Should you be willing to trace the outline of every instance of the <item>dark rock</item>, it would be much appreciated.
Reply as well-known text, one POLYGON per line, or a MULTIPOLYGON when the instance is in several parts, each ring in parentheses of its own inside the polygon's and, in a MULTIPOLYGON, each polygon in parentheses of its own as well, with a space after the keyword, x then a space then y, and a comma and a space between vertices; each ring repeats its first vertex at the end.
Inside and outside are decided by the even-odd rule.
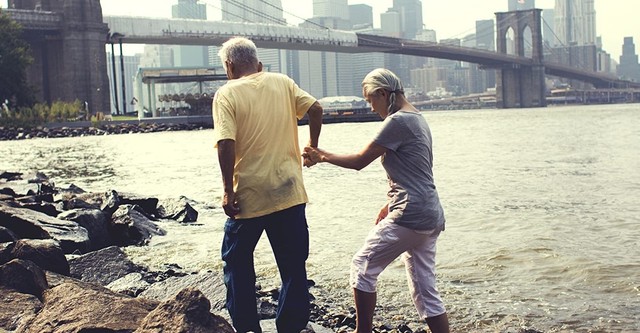
POLYGON ((111 220, 111 226, 112 236, 116 245, 124 246, 133 245, 143 245, 147 243, 153 235, 166 235, 165 231, 147 218, 135 205, 123 204, 113 213, 111 220))
POLYGON ((267 301, 259 301, 258 308, 258 316, 259 314, 261 320, 268 319, 272 319, 276 317, 277 309, 277 304, 267 301))
POLYGON ((17 236, 10 230, 4 227, 0 226, 0 243, 11 242, 17 240, 17 236))
POLYGON ((62 207, 58 207, 58 206, 49 202, 29 202, 25 203, 19 203, 19 207, 29 209, 40 212, 52 217, 55 217, 62 212, 62 207))
POLYGON ((25 177, 27 179, 28 183, 42 183, 47 182, 49 181, 49 177, 44 174, 45 173, 40 172, 36 172, 33 174, 29 175, 25 177))
POLYGON ((180 199, 167 199, 162 201, 159 206, 157 210, 157 216, 160 218, 172 219, 184 223, 197 221, 198 216, 198 212, 189 204, 185 197, 181 197, 180 199))
POLYGON ((0 309, 0 333, 4 330, 13 331, 18 327, 23 320, 27 319, 32 319, 42 307, 41 301, 36 297, 32 295, 19 292, 12 289, 7 289, 3 287, 0 287, 0 309))
POLYGON ((65 253, 72 253, 76 251, 83 253, 87 252, 89 248, 89 239, 87 230, 83 228, 74 222, 60 220, 39 212, 0 205, 0 226, 7 228, 14 232, 18 238, 43 239, 53 238, 59 241, 60 245, 65 253))
POLYGON ((19 259, 31 261, 43 269, 66 275, 70 274, 69 264, 60 246, 57 241, 50 239, 45 240, 37 239, 21 239, 16 242, 12 252, 12 256, 19 259))
POLYGON ((16 199, 14 197, 14 196, 9 195, 5 194, 1 194, 0 192, 0 201, 8 201, 16 199))
POLYGON ((121 204, 137 205, 143 210, 148 217, 154 217, 158 215, 157 207, 159 199, 150 197, 144 197, 136 194, 130 193, 118 193, 121 204))
POLYGON ((213 272, 207 272, 205 273, 194 274, 181 277, 173 277, 151 285, 148 289, 141 293, 139 297, 162 301, 167 299, 174 295, 184 288, 189 287, 197 288, 202 291, 209 301, 214 312, 220 310, 225 306, 226 298, 226 289, 221 274, 213 272))
POLYGON ((111 191, 105 193, 101 204, 100 208, 105 214, 110 215, 114 214, 116 210, 117 210, 121 203, 118 194, 115 190, 111 190, 111 191))
POLYGON ((33 295, 39 299, 42 299, 43 293, 48 287, 48 285, 44 271, 31 261, 26 260, 14 259, 0 267, 0 285, 5 288, 14 290, 21 293, 33 295))
POLYGON ((165 301, 147 315, 135 333, 151 333, 164 332, 187 333, 206 333, 210 332, 229 333, 233 333, 234 329, 222 318, 210 313, 210 303, 203 293, 195 288, 190 287, 182 290, 172 298, 165 301))
POLYGON ((127 258, 126 254, 119 248, 115 246, 111 246, 106 248, 77 257, 69 259, 70 271, 71 276, 85 282, 95 283, 100 285, 105 286, 116 280, 121 278, 130 273, 143 271, 143 268, 135 264, 127 258))
POLYGON ((12 254, 12 251, 15 244, 12 242, 2 242, 4 243, 0 243, 0 265, 4 264, 10 261, 14 258, 12 254))
POLYGON ((13 189, 11 188, 6 187, 1 189, 0 190, 0 194, 6 195, 12 197, 16 197, 17 195, 13 189))
POLYGON ((8 181, 20 180, 23 173, 15 172, 2 171, 1 173, 0 171, 0 179, 4 179, 8 181))
POLYGON ((53 332, 132 332, 139 327, 142 321, 158 304, 157 302, 136 298, 112 292, 105 288, 89 283, 76 282, 78 283, 65 283, 45 291, 42 309, 30 320, 24 322, 17 328, 16 332, 32 333, 53 332))
POLYGON ((104 248, 113 244, 113 242, 108 228, 109 224, 107 217, 104 212, 98 209, 72 209, 61 213, 57 217, 58 219, 72 221, 76 223, 87 230, 90 241, 90 250, 94 251, 100 249, 104 248))

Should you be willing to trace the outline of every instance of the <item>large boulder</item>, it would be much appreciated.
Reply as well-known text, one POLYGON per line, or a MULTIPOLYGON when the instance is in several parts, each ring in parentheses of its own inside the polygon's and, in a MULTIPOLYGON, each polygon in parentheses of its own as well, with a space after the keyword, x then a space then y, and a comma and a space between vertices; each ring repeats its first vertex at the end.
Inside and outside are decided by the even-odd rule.
POLYGON ((8 242, 12 242, 16 240, 17 240, 17 236, 10 230, 4 227, 0 226, 0 243, 8 242))
POLYGON ((166 300, 176 294, 181 290, 188 287, 193 287, 199 289, 211 303, 211 308, 214 313, 223 309, 226 301, 226 288, 221 274, 214 272, 203 272, 205 273, 193 274, 181 277, 171 277, 163 281, 152 284, 148 289, 140 293, 139 297, 162 301, 166 300))
POLYGON ((32 319, 42 307, 42 303, 37 297, 0 286, 0 308, 0 332, 4 332, 4 330, 13 331, 19 326, 22 321, 32 319))
POLYGON ((69 264, 58 242, 51 239, 41 240, 43 239, 21 239, 16 241, 11 254, 15 258, 31 261, 43 269, 66 275, 70 274, 69 264))
POLYGON ((145 216, 144 212, 140 212, 141 208, 137 205, 123 204, 116 209, 111 218, 111 226, 112 236, 116 245, 122 246, 135 245, 146 245, 153 235, 165 235, 166 232, 145 216))
POLYGON ((108 227, 109 226, 108 217, 105 213, 98 209, 72 209, 58 214, 57 218, 62 220, 73 221, 87 230, 90 241, 90 250, 94 251, 100 249, 107 247, 113 244, 113 242, 108 227))
POLYGON ((143 268, 135 264, 127 258, 126 254, 119 248, 112 246, 74 258, 69 258, 70 272, 71 276, 85 282, 95 283, 100 285, 105 286, 131 273, 143 271, 143 268))
POLYGON ((0 286, 6 289, 11 289, 24 294, 32 295, 42 300, 44 290, 48 289, 48 285, 44 271, 32 262, 18 259, 14 259, 0 267, 0 286))
POLYGON ((40 212, 12 207, 5 205, 0 205, 0 225, 11 230, 18 238, 43 239, 54 239, 58 241, 65 253, 72 253, 78 251, 85 254, 89 249, 89 239, 87 230, 72 221, 66 221, 54 218, 40 212))
POLYGON ((159 333, 163 332, 182 333, 207 333, 211 332, 224 333, 232 333, 235 331, 228 322, 221 317, 210 313, 210 302, 198 289, 190 287, 181 291, 173 297, 162 303, 147 315, 142 322, 140 326, 134 333, 159 333))
POLYGON ((166 199, 161 201, 158 207, 157 212, 157 217, 162 218, 168 219, 172 219, 184 223, 193 222, 197 221, 198 216, 198 212, 190 205, 188 201, 184 196, 179 199, 166 199))
POLYGON ((46 290, 44 294, 43 307, 33 319, 24 322, 17 328, 16 333, 54 333, 103 332, 133 332, 139 327, 143 319, 157 306, 158 302, 137 298, 115 293, 94 284, 77 282, 79 283, 64 283, 56 287, 46 290))

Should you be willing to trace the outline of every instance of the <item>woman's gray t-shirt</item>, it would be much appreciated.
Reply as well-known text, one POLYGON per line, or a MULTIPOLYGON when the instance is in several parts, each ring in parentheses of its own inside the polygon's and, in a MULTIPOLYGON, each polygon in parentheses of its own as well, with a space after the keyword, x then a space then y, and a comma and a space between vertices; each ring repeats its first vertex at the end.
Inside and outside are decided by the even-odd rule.
POLYGON ((429 126, 421 113, 400 110, 390 115, 384 121, 382 127, 374 139, 375 143, 387 148, 387 152, 382 156, 382 164, 387 173, 390 186, 388 194, 390 199, 388 217, 398 224, 416 230, 426 230, 438 228, 442 228, 445 221, 444 214, 434 182, 432 167, 433 158, 432 151, 432 139, 429 126))

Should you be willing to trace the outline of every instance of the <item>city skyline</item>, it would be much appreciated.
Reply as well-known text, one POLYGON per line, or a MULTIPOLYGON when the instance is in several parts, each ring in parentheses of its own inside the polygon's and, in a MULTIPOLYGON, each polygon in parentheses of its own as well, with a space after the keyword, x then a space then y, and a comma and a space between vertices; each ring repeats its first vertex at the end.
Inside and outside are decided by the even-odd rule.
MULTIPOLYGON (((508 11, 509 0, 483 0, 481 5, 476 0, 443 1, 436 0, 422 0, 424 28, 436 30, 438 40, 453 38, 462 38, 474 32, 476 20, 495 19, 495 12, 508 11)), ((625 37, 634 37, 634 40, 640 40, 640 21, 635 17, 640 8, 640 2, 631 2, 627 0, 595 0, 597 36, 602 36, 603 48, 612 55, 612 59, 618 63, 625 37)), ((172 5, 177 4, 178 0, 138 0, 134 2, 123 0, 108 0, 102 1, 103 15, 110 15, 160 17, 171 17, 172 5)), ((297 24, 302 22, 302 18, 308 19, 313 16, 313 0, 280 0, 284 11, 284 18, 291 24, 297 24)), ((380 15, 393 6, 393 0, 379 0, 373 1, 349 0, 347 4, 367 4, 373 8, 374 25, 380 28, 380 15)), ((220 19, 222 6, 219 0, 201 0, 198 2, 206 5, 209 19, 215 20, 220 19)), ((555 0, 535 0, 536 8, 546 9, 555 7, 555 0)), ((125 53, 133 55, 141 49, 135 46, 125 47, 125 53)), ((7 8, 7 0, 0 0, 0 7, 7 8)))

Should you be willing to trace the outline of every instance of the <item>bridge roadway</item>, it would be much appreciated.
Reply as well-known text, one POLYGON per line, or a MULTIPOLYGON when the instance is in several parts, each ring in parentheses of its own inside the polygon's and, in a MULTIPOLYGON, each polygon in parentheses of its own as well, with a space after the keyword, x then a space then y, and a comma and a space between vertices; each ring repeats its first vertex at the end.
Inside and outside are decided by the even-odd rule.
MULTIPOLYGON (((245 36, 253 40, 258 47, 264 48, 356 53, 380 52, 455 60, 479 64, 489 68, 532 66, 534 62, 529 58, 478 49, 428 42, 365 34, 346 31, 254 23, 152 18, 105 16, 103 21, 108 24, 112 34, 117 33, 125 43, 209 45, 219 45, 232 36, 245 36)), ((589 82, 598 88, 623 88, 636 87, 640 88, 640 84, 617 79, 616 77, 605 73, 589 71, 554 63, 543 63, 546 74, 589 82)))

